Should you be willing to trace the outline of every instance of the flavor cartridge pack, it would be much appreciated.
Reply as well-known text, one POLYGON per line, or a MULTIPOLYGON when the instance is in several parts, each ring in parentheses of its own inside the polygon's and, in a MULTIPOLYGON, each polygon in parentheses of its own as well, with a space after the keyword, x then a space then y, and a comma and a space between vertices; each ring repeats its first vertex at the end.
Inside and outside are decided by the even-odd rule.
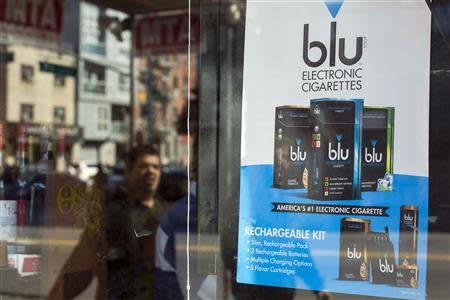
POLYGON ((309 177, 308 190, 308 196, 313 199, 324 200, 340 200, 361 199, 361 194, 360 186, 361 180, 361 148, 363 100, 359 99, 342 100, 340 99, 316 99, 311 101, 311 120, 312 124, 311 173, 309 177))
POLYGON ((290 106, 276 107, 275 116, 274 157, 274 163, 273 186, 277 188, 290 189, 307 188, 308 182, 308 173, 310 169, 311 133, 311 127, 309 113, 309 108, 290 106))
POLYGON ((393 162, 394 126, 394 107, 364 107, 363 111, 362 130, 362 148, 361 171, 361 191, 393 191, 393 162))

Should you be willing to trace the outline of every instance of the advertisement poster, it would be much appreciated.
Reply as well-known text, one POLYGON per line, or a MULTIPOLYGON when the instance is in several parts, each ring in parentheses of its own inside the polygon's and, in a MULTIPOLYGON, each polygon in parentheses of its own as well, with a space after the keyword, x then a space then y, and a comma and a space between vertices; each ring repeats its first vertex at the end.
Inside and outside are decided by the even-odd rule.
POLYGON ((246 13, 241 150, 239 235, 237 281, 241 283, 406 299, 424 299, 426 286, 428 192, 429 72, 431 13, 425 1, 258 1, 248 0, 246 13))

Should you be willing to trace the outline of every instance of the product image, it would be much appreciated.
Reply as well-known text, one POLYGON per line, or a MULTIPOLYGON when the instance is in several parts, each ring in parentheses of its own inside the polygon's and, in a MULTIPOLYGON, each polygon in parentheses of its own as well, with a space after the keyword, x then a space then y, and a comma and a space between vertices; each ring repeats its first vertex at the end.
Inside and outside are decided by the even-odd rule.
POLYGON ((367 246, 367 234, 370 230, 371 225, 370 220, 351 218, 342 218, 340 225, 340 245, 339 268, 339 280, 368 281, 369 279, 369 266, 367 246))
POLYGON ((310 168, 311 131, 309 112, 309 108, 292 106, 276 107, 275 116, 274 153, 273 187, 287 189, 294 189, 307 188, 308 184, 308 175, 310 168))
POLYGON ((414 265, 410 266, 396 265, 395 268, 395 285, 399 287, 416 288, 418 288, 418 267, 414 265))
POLYGON ((361 198, 360 184, 361 178, 361 140, 362 130, 361 125, 362 121, 363 99, 342 100, 334 99, 316 99, 311 101, 312 137, 311 157, 312 161, 311 173, 309 177, 308 192, 308 196, 313 199, 322 200, 348 200, 361 198))
POLYGON ((361 191, 393 191, 393 165, 394 125, 394 115, 395 109, 392 107, 364 107, 362 121, 362 143, 361 172, 361 191))
POLYGON ((404 266, 417 264, 417 250, 418 228, 418 207, 414 206, 400 206, 400 217, 399 250, 399 264, 404 266))
POLYGON ((369 252, 371 274, 373 284, 393 284, 395 280, 395 257, 393 244, 389 236, 389 230, 386 225, 384 232, 369 232, 369 240, 368 244, 369 252))

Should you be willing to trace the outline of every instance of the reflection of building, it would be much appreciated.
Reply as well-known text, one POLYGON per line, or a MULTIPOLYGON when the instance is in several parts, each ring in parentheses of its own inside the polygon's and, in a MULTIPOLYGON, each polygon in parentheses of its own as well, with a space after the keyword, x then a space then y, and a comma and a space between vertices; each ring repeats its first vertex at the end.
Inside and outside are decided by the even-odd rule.
POLYGON ((4 113, 2 123, 5 124, 6 152, 10 158, 14 158, 18 150, 19 138, 26 144, 26 158, 32 164, 39 159, 42 148, 49 139, 64 139, 57 151, 63 152, 63 146, 66 159, 70 159, 69 153, 74 142, 78 140, 81 133, 76 124, 75 116, 76 112, 75 92, 76 84, 76 58, 73 54, 61 53, 51 50, 17 44, 8 46, 7 53, 11 53, 12 59, 2 68, 5 87, 1 94, 1 103, 6 103, 6 109, 4 113), (20 137, 20 132, 25 135, 20 137))
POLYGON ((136 123, 136 128, 142 132, 152 133, 152 136, 145 136, 146 139, 160 144, 161 148, 161 156, 164 163, 186 163, 187 159, 187 140, 185 135, 179 135, 177 131, 177 124, 180 116, 185 108, 187 101, 187 92, 194 89, 196 82, 196 61, 194 57, 191 63, 191 89, 188 89, 188 77, 187 54, 172 54, 170 55, 159 55, 144 59, 138 59, 136 65, 137 78, 136 83, 136 114, 141 116, 140 121, 136 123))
POLYGON ((127 18, 125 14, 109 9, 105 10, 89 3, 81 2, 79 6, 79 24, 80 32, 79 36, 78 89, 78 123, 84 130, 84 143, 80 153, 80 159, 92 163, 102 163, 112 165, 116 163, 115 155, 124 151, 129 140, 130 70, 130 55, 131 43, 130 32, 121 33, 122 41, 102 26, 106 18, 116 17, 120 20, 127 18))

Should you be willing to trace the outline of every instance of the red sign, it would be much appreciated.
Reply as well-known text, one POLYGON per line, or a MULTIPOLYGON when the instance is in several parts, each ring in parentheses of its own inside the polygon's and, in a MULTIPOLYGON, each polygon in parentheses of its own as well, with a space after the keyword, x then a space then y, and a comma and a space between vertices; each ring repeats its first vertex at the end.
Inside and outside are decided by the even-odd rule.
MULTIPOLYGON (((134 28, 135 42, 135 50, 139 53, 143 53, 148 52, 153 54, 158 53, 164 53, 185 52, 187 48, 189 39, 188 30, 189 18, 188 14, 177 14, 179 15, 149 16, 145 16, 137 17, 134 28)), ((199 28, 199 19, 197 15, 191 15, 191 45, 198 44, 200 35, 199 28)))
POLYGON ((0 23, 4 31, 10 33, 39 34, 59 34, 62 30, 63 8, 62 10, 61 0, 0 0, 0 23))

